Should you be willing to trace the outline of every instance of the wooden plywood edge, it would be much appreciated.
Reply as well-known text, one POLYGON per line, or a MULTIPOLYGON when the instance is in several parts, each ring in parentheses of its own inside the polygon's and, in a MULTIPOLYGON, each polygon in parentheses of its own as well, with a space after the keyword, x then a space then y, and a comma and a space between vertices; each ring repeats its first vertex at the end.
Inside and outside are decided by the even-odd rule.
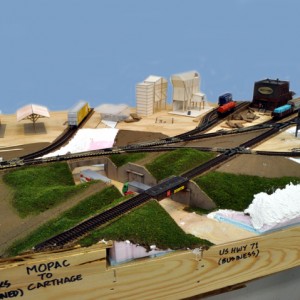
POLYGON ((172 299, 180 299, 213 291, 229 286, 233 286, 247 281, 295 267, 300 265, 300 227, 298 226, 272 233, 211 247, 208 251, 199 249, 180 251, 176 251, 160 257, 136 260, 129 263, 113 266, 108 265, 106 258, 106 247, 98 245, 88 248, 82 248, 56 253, 34 255, 18 263, 2 265, 0 269, 1 285, 0 293, 7 293, 13 291, 24 299, 113 299, 172 299))

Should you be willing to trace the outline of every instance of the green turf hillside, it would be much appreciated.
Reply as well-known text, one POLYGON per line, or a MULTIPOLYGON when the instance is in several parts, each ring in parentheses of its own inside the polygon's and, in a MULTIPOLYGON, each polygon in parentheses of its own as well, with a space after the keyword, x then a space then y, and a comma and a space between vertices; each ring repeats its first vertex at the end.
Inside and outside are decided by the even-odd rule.
POLYGON ((213 158, 215 155, 214 153, 198 151, 199 150, 184 148, 165 153, 161 155, 152 162, 146 165, 146 167, 149 171, 158 181, 168 177, 172 175, 179 175, 184 172, 189 170, 213 158))
POLYGON ((12 171, 4 175, 3 179, 13 190, 14 195, 13 200, 13 206, 19 213, 21 217, 25 217, 31 214, 37 214, 51 208, 64 201, 76 193, 78 193, 83 190, 86 186, 85 184, 75 186, 73 178, 67 163, 53 163, 46 166, 38 166, 24 167, 20 169, 12 171))
POLYGON ((118 167, 120 167, 130 162, 135 162, 145 157, 146 157, 147 153, 139 152, 141 153, 128 153, 112 155, 109 156, 110 160, 118 167))
POLYGON ((16 241, 7 251, 7 253, 10 257, 16 255, 23 251, 31 249, 35 245, 72 227, 73 227, 84 220, 110 207, 115 205, 121 200, 122 200, 120 192, 113 186, 106 188, 81 202, 72 208, 63 213, 58 217, 53 220, 49 221, 30 234, 26 238, 16 241))
POLYGON ((216 172, 211 172, 195 179, 196 182, 216 204, 218 208, 225 209, 231 209, 239 211, 242 211, 248 207, 252 201, 254 195, 261 192, 265 192, 269 194, 273 193, 278 188, 283 188, 289 183, 300 184, 300 177, 266 178, 257 176, 243 175, 237 175, 228 173, 216 172))
POLYGON ((107 226, 97 230, 81 241, 81 245, 88 246, 102 239, 109 240, 118 240, 120 241, 129 240, 134 243, 141 245, 148 246, 154 244, 161 249, 178 249, 193 248, 205 245, 212 245, 211 243, 184 232, 161 206, 156 201, 152 200, 144 205, 119 219, 107 226))

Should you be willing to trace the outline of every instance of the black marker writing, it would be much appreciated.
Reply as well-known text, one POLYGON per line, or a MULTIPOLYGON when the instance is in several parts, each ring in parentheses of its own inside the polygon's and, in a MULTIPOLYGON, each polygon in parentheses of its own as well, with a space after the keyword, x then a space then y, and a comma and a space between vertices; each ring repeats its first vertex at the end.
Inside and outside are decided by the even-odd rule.
POLYGON ((70 265, 67 260, 63 260, 62 262, 56 261, 52 262, 44 263, 38 265, 34 265, 31 267, 26 267, 27 275, 31 275, 31 273, 43 273, 53 271, 51 270, 56 269, 70 266, 70 265))
POLYGON ((238 246, 230 248, 224 248, 220 250, 219 251, 219 255, 221 256, 218 262, 219 265, 221 265, 236 261, 243 260, 244 260, 251 257, 258 257, 259 253, 260 253, 259 249, 258 242, 254 242, 254 243, 238 246))
POLYGON ((21 289, 16 289, 18 290, 14 290, 3 292, 5 293, 0 293, 0 299, 7 299, 14 298, 20 296, 21 298, 24 294, 23 290, 21 289))
POLYGON ((3 281, 0 281, 0 288, 9 288, 11 285, 11 283, 7 280, 3 281))
POLYGON ((27 288, 30 291, 35 290, 33 289, 45 288, 49 286, 56 286, 64 284, 82 280, 82 275, 80 274, 69 277, 66 277, 62 278, 49 280, 41 282, 33 283, 29 284, 27 288))

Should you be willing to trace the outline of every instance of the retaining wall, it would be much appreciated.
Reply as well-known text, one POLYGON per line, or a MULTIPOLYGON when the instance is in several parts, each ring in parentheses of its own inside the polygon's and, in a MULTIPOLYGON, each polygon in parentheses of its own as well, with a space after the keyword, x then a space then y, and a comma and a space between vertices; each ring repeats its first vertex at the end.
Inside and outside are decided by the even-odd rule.
POLYGON ((196 207, 206 209, 212 209, 216 207, 216 206, 212 199, 202 190, 200 188, 194 181, 189 181, 187 187, 187 189, 176 194, 173 194, 171 198, 175 201, 186 205, 187 206, 192 207, 196 207))
MULTIPOLYGON (((107 177, 114 180, 121 182, 136 181, 150 186, 154 186, 158 183, 157 181, 144 166, 132 163, 128 163, 118 168, 115 165, 109 158, 105 157, 97 157, 95 158, 89 158, 82 160, 68 162, 69 166, 72 171, 77 167, 99 164, 104 164, 104 169, 107 177)), ((207 196, 205 192, 200 189, 198 185, 195 182, 191 181, 188 184, 187 189, 178 193, 174 194, 171 198, 175 201, 185 204, 186 206, 197 207, 205 209, 212 209, 216 207, 215 203, 213 202, 211 198, 207 196)))
POLYGON ((118 168, 118 180, 122 182, 133 181, 141 182, 142 183, 147 185, 152 186, 157 184, 157 181, 144 166, 141 166, 137 164, 131 163, 127 163, 127 164, 118 168))

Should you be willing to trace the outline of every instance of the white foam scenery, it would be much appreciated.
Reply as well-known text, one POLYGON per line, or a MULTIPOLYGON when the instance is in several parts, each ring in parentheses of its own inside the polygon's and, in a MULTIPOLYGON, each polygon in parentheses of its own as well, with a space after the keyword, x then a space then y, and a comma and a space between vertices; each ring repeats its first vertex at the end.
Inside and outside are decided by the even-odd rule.
POLYGON ((260 230, 264 228, 269 229, 273 227, 279 227, 276 225, 283 224, 287 225, 287 222, 294 220, 300 217, 300 185, 289 184, 283 189, 277 189, 273 194, 269 195, 265 193, 260 193, 255 195, 253 200, 249 207, 243 213, 249 214, 251 218, 251 223, 255 229, 260 230))
POLYGON ((108 148, 112 147, 114 143, 115 138, 118 132, 118 129, 112 128, 100 128, 96 129, 80 129, 76 134, 69 142, 67 145, 54 152, 48 154, 43 157, 48 157, 60 155, 64 155, 68 153, 76 153, 93 150, 108 148))
POLYGON ((223 222, 229 223, 249 231, 259 234, 272 231, 294 225, 298 225, 300 222, 300 184, 296 185, 290 183, 283 189, 277 189, 273 194, 261 193, 255 195, 252 202, 244 212, 224 209, 213 212, 207 215, 207 217, 223 222))

